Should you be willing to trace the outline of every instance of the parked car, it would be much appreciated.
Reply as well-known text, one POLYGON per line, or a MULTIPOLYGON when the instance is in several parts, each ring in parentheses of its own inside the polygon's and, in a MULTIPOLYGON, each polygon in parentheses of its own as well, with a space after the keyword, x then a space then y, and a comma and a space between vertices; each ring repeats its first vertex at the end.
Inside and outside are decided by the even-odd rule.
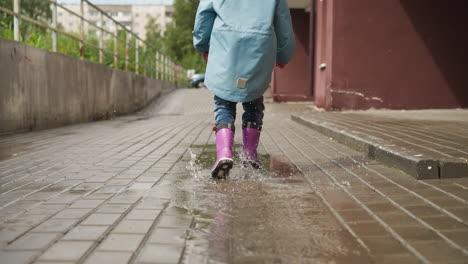
POLYGON ((200 74, 196 74, 192 76, 189 80, 190 84, 195 88, 200 88, 204 87, 205 72, 200 74))

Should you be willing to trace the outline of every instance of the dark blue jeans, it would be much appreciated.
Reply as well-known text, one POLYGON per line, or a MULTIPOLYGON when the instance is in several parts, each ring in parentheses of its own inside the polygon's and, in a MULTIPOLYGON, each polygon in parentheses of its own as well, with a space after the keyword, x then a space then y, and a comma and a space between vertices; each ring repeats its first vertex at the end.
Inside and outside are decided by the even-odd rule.
MULTIPOLYGON (((265 107, 263 101, 263 97, 250 102, 246 102, 242 103, 244 111, 242 116, 242 120, 243 128, 248 127, 257 128, 261 128, 263 124, 263 120, 265 107)), ((234 124, 236 117, 236 107, 237 103, 228 101, 215 96, 214 98, 215 106, 215 124, 218 128, 220 124, 234 124)))

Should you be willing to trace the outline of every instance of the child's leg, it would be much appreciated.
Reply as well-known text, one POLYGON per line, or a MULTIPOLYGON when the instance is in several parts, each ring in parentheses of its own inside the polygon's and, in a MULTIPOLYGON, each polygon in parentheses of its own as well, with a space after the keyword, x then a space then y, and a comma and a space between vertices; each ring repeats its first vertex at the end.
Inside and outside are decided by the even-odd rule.
POLYGON ((243 128, 257 128, 261 129, 261 128, 263 124, 263 120, 265 107, 263 101, 263 97, 260 98, 255 100, 254 101, 242 103, 244 111, 242 118, 243 122, 243 128))
POLYGON ((224 100, 216 96, 214 97, 215 104, 215 111, 216 139, 216 146, 217 158, 215 163, 211 171, 212 177, 219 178, 225 178, 229 174, 229 170, 233 167, 233 152, 232 150, 234 138, 234 125, 236 114, 236 103, 224 100))
POLYGON ((260 168, 261 166, 257 156, 257 148, 259 143, 260 133, 263 124, 264 110, 263 97, 258 99, 251 102, 243 103, 244 112, 243 117, 243 155, 245 159, 245 164, 249 164, 255 168, 260 168))
POLYGON ((220 98, 216 96, 214 97, 215 107, 215 111, 214 109, 215 117, 215 123, 216 127, 219 127, 220 125, 224 126, 226 124, 231 124, 233 128, 236 117, 236 102, 231 102, 220 98))

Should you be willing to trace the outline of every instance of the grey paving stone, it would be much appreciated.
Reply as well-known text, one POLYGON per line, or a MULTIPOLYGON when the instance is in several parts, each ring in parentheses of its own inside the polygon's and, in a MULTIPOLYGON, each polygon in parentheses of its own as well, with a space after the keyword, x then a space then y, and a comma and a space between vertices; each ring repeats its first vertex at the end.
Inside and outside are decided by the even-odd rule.
POLYGON ((97 210, 98 213, 117 213, 121 214, 128 210, 128 207, 129 209, 131 205, 127 204, 106 204, 97 210))
POLYGON ((145 221, 139 220, 130 220, 124 219, 117 225, 113 231, 113 233, 117 233, 138 234, 146 234, 150 228, 153 223, 153 221, 149 221, 149 220, 145 221))
POLYGON ((32 232, 36 232, 40 233, 51 232, 55 233, 56 232, 65 232, 73 226, 77 221, 76 219, 49 219, 37 227, 32 230, 32 232))
POLYGON ((151 244, 147 244, 143 249, 141 253, 138 257, 136 263, 155 263, 153 264, 160 263, 178 263, 181 257, 183 251, 183 247, 175 245, 151 244))
POLYGON ((101 200, 79 200, 77 201, 71 205, 70 206, 69 208, 78 209, 93 209, 97 207, 103 203, 103 201, 101 200))
POLYGON ((131 252, 136 250, 143 239, 144 235, 140 235, 134 234, 133 235, 127 234, 114 234, 112 233, 99 245, 98 250, 105 251, 131 251, 131 252))
POLYGON ((3 264, 23 264, 30 263, 35 256, 40 252, 38 251, 0 251, 0 259, 2 263, 3 264))
POLYGON ((9 245, 5 250, 41 250, 46 248, 50 244, 56 240, 60 235, 60 233, 27 233, 20 238, 9 245))
POLYGON ((153 220, 153 221, 158 217, 161 212, 162 211, 157 209, 155 210, 145 210, 133 209, 126 217, 126 219, 133 220, 153 220))
POLYGON ((28 226, 18 226, 4 225, 0 225, 0 241, 4 242, 8 242, 12 241, 30 229, 30 227, 28 226))
POLYGON ((127 264, 130 259, 132 255, 132 253, 128 252, 112 252, 108 251, 102 252, 97 251, 92 253, 84 263, 87 264, 102 264, 106 263, 119 264, 127 264))
POLYGON ((52 218, 57 219, 79 219, 85 216, 93 210, 91 208, 85 209, 74 209, 70 208, 72 209, 66 209, 57 214, 52 218))
POLYGON ((449 245, 445 242, 436 241, 427 243, 428 242, 418 242, 416 241, 411 243, 412 246, 422 254, 430 261, 434 263, 458 263, 466 261, 466 257, 463 253, 449 245))
POLYGON ((402 237, 406 240, 409 241, 434 241, 441 240, 441 239, 437 234, 430 230, 421 226, 404 226, 400 227, 394 227, 394 230, 402 237))
POLYGON ((184 228, 189 227, 192 221, 192 218, 187 216, 179 216, 163 215, 160 220, 157 226, 160 227, 175 227, 175 228, 179 227, 184 228))
POLYGON ((108 226, 76 226, 76 227, 69 231, 62 239, 63 240, 83 240, 94 241, 98 240, 99 236, 100 238, 108 228, 108 226))
POLYGON ((106 226, 111 225, 122 215, 120 214, 107 214, 95 213, 91 215, 82 222, 82 225, 102 225, 106 226))
POLYGON ((364 222, 360 223, 358 222, 356 223, 350 223, 350 226, 353 231, 360 237, 379 237, 386 236, 390 235, 384 228, 383 226, 376 222, 364 222))
POLYGON ((436 229, 441 230, 455 230, 457 229, 462 230, 466 228, 466 225, 459 222, 446 216, 436 216, 432 217, 424 217, 421 219, 436 229))
POLYGON ((58 262, 65 261, 71 261, 75 262, 79 260, 92 245, 94 243, 90 241, 59 241, 42 254, 39 258, 39 261, 54 261, 58 262))
POLYGON ((151 235, 149 240, 148 242, 150 243, 169 244, 184 245, 185 239, 187 236, 187 229, 177 228, 164 228, 160 227, 162 228, 156 228, 151 235))

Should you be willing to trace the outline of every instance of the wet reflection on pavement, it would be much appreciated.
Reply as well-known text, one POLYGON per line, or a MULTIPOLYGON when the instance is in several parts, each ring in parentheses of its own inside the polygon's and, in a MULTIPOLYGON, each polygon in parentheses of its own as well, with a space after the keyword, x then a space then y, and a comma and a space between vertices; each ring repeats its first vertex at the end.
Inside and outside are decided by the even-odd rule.
POLYGON ((365 263, 370 262, 368 254, 338 222, 306 182, 301 174, 285 158, 274 156, 262 155, 261 160, 264 166, 263 170, 257 170, 235 166, 227 180, 213 180, 210 176, 210 169, 215 157, 214 146, 194 146, 188 155, 180 162, 173 172, 174 179, 172 205, 186 209, 195 219, 190 231, 183 260, 186 263, 365 263))

